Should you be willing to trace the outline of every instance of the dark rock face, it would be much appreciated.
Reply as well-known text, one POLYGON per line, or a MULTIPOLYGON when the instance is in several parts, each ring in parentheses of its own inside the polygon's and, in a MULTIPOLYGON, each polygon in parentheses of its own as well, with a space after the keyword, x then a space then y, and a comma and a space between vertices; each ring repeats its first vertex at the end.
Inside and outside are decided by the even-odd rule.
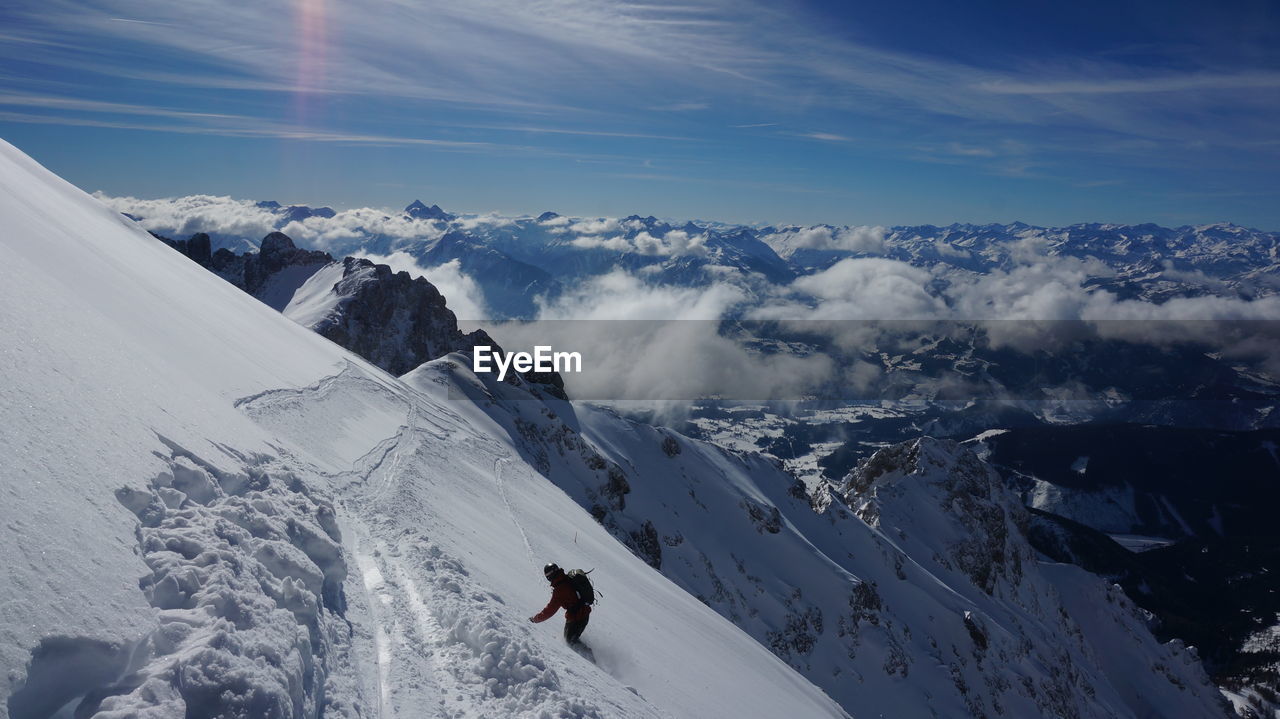
POLYGON ((631 550, 653 568, 659 570, 661 569, 662 553, 661 547, 655 527, 651 521, 646 520, 640 529, 630 532, 628 536, 630 541, 626 543, 631 550))
POLYGON ((780 533, 782 526, 782 520, 780 511, 777 507, 764 505, 759 502, 748 499, 743 499, 740 505, 747 513, 755 527, 757 532, 775 534, 780 533))
POLYGON ((153 233, 151 234, 199 264, 207 268, 211 266, 212 253, 210 236, 205 233, 196 233, 187 240, 172 240, 153 233))
MULTIPOLYGON (((332 312, 309 328, 396 376, 402 375, 424 363, 453 352, 468 351, 478 345, 488 345, 501 353, 501 348, 481 329, 467 334, 459 331, 454 313, 448 309, 444 296, 428 280, 359 258, 343 258, 343 276, 330 290, 338 297, 332 312)), ((179 242, 155 234, 162 241, 234 285, 281 311, 297 288, 320 269, 335 262, 329 253, 298 248, 286 234, 274 231, 262 239, 259 252, 239 255, 224 248, 210 254, 210 237, 202 232, 179 242)), ((525 373, 522 380, 536 383, 555 396, 564 398, 563 381, 558 373, 525 373)))
POLYGON ((428 361, 456 351, 466 351, 477 345, 497 345, 482 329, 464 335, 458 328, 454 313, 447 308, 445 299, 435 286, 423 278, 414 278, 405 272, 394 273, 387 265, 377 265, 368 260, 348 257, 343 260, 344 276, 334 287, 334 292, 344 298, 333 312, 313 328, 319 334, 366 358, 394 375, 401 375, 428 361))
POLYGON ((273 232, 265 236, 260 246, 260 254, 264 257, 277 257, 288 251, 296 248, 291 239, 286 235, 280 232, 273 232))
POLYGON ((1251 640, 1276 624, 1280 599, 1273 573, 1280 562, 1280 533, 1272 516, 1280 495, 1275 451, 1280 444, 1280 431, 1269 429, 1242 431, 1144 425, 1095 423, 1086 425, 1016 429, 989 439, 992 463, 1009 473, 1009 482, 1040 506, 1031 512, 1029 539, 1038 551, 1053 560, 1074 564, 1119 583, 1134 602, 1154 614, 1153 632, 1163 641, 1178 638, 1197 648, 1212 679, 1225 688, 1280 686, 1280 650, 1251 640), (1104 532, 1164 537, 1172 543, 1135 554, 1123 548, 1104 532), (1029 476, 1054 489, 1036 496, 1029 476))
POLYGON ((312 266, 316 269, 335 260, 327 253, 297 248, 288 236, 279 232, 272 232, 263 239, 260 252, 237 254, 223 247, 210 254, 211 241, 206 233, 198 233, 184 241, 176 241, 156 235, 161 240, 199 264, 256 297, 272 277, 286 268, 300 266, 312 266))

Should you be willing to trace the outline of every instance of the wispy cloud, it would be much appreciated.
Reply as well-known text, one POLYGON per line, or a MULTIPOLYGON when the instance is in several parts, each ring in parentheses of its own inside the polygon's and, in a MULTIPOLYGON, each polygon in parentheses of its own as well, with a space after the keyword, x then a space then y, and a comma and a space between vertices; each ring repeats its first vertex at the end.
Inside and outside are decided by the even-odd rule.
POLYGON ((173 24, 140 19, 130 18, 113 17, 109 19, 114 22, 136 23, 149 25, 153 25, 165 27, 173 27, 173 24))
POLYGON ((797 136, 812 139, 829 142, 852 142, 851 138, 837 133, 814 131, 809 132, 795 133, 797 136))
POLYGON ((217 113, 191 112, 159 107, 44 95, 0 93, 0 106, 16 106, 111 114, 139 115, 155 117, 178 118, 196 120, 249 120, 242 116, 217 113))
POLYGON ((1242 90, 1280 88, 1280 73, 1258 73, 1224 74, 1194 73, 1179 75, 1169 75, 1133 78, 1098 78, 1040 81, 996 80, 978 84, 978 88, 985 92, 1010 95, 1106 94, 1180 93, 1184 92, 1242 90))
POLYGON ((170 133, 252 138, 265 138, 321 142, 393 146, 400 145, 428 146, 441 149, 480 151, 527 149, 484 142, 465 142, 424 138, 326 131, 267 122, 245 117, 246 127, 157 124, 0 111, 0 120, 32 124, 62 125, 139 130, 170 133))
POLYGON ((1280 75, 1258 59, 1254 68, 1219 65, 1186 49, 1146 68, 1116 54, 1097 53, 1092 59, 1033 53, 983 64, 919 50, 911 42, 867 42, 792 5, 753 0, 493 0, 397 2, 362 0, 318 3, 126 0, 45 0, 4 8, 13 25, 0 30, 0 65, 21 68, 0 79, 0 89, 66 94, 61 100, 9 100, 9 120, 240 137, 265 137, 316 142, 430 147, 442 150, 592 158, 565 149, 577 143, 634 163, 656 152, 741 169, 724 158, 746 157, 767 173, 767 154, 741 151, 788 140, 801 153, 821 153, 823 145, 795 143, 802 138, 904 163, 938 163, 1019 177, 1048 176, 1084 157, 1110 163, 1106 170, 1083 169, 1063 184, 1140 169, 1254 169, 1279 156, 1280 75), (54 69, 43 79, 23 76, 31 65, 54 69), (1013 153, 998 144, 1013 137, 1026 143, 1013 153), (303 6, 324 14, 301 23, 303 6), (674 148, 662 151, 642 141, 667 142, 674 148))
MULTIPOLYGON (((1280 73, 1191 71, 1180 75, 1138 76, 1133 69, 1114 62, 996 72, 933 56, 885 49, 849 40, 797 13, 789 13, 769 3, 693 0, 676 4, 570 0, 385 3, 364 0, 320 5, 329 33, 316 42, 286 34, 263 34, 262 27, 289 28, 289 10, 266 2, 230 5, 214 0, 139 5, 133 0, 105 0, 95 10, 69 0, 48 0, 27 18, 35 29, 15 34, 30 42, 40 38, 92 39, 105 37, 162 48, 176 56, 200 58, 202 67, 190 84, 287 92, 352 94, 471 105, 514 113, 569 112, 628 114, 636 109, 665 112, 709 109, 716 98, 752 95, 788 105, 797 103, 907 121, 922 112, 1033 127, 1050 119, 1127 135, 1190 139, 1206 134, 1198 114, 1173 114, 1125 96, 1206 92, 1247 93, 1280 86, 1280 73), (317 45, 328 50, 323 57, 312 56, 317 45), (1110 96, 1105 102, 1089 101, 1089 96, 1110 96), (672 95, 696 98, 671 103, 672 95)), ((84 52, 51 52, 38 61, 180 84, 184 76, 136 66, 126 53, 86 59, 84 52)), ((1228 142, 1232 133, 1222 131, 1211 139, 1228 142)), ((751 123, 734 127, 769 127, 776 123, 751 123)), ((841 135, 839 127, 814 135, 841 135)), ((1267 102, 1254 97, 1241 100, 1256 105, 1267 102)))
POLYGON ((664 183, 687 183, 759 189, 775 192, 783 192, 801 194, 823 194, 836 195, 843 194, 842 190, 827 188, 818 188, 774 182, 738 179, 728 179, 716 177, 704 177, 686 174, 622 172, 604 174, 603 177, 630 180, 650 181, 664 183))
POLYGON ((958 143, 948 143, 946 150, 953 155, 967 157, 992 157, 996 155, 996 151, 989 147, 969 145, 958 143))
MULTIPOLYGON (((223 113, 192 112, 163 107, 34 94, 0 93, 0 107, 21 107, 80 113, 96 113, 97 117, 6 111, 0 111, 0 119, 24 123, 155 131, 169 133, 251 138, 264 138, 333 143, 391 146, 420 146, 443 150, 481 152, 515 152, 567 156, 572 154, 532 146, 484 141, 472 141, 335 130, 272 121, 252 116, 223 113), (190 124, 149 123, 103 117, 118 115, 183 121, 190 124)), ((531 127, 468 126, 474 128, 486 127, 516 132, 644 138, 683 141, 691 138, 600 131, 531 127)), ((580 155, 584 158, 617 161, 623 158, 580 155)))
POLYGON ((1075 187, 1086 188, 1109 187, 1124 184, 1124 180, 1116 179, 1102 179, 1100 180, 1094 180, 1075 183, 1075 187))
POLYGON ((711 104, 707 102, 684 102, 667 105, 655 105, 652 109, 665 112, 685 112, 700 111, 710 109, 711 104))
POLYGON ((636 132, 613 131, 582 129, 530 126, 472 125, 464 125, 469 128, 541 134, 554 134, 605 137, 641 139, 655 139, 675 141, 692 141, 696 138, 678 136, 653 134, 636 132))

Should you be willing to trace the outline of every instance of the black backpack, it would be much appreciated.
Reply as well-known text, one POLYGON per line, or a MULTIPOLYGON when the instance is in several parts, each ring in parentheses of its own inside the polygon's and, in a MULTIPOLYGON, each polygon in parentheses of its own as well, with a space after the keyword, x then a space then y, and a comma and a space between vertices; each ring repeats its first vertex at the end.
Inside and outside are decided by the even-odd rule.
POLYGON ((577 606, 592 606, 596 601, 596 594, 591 581, 588 575, 592 570, 584 571, 580 569, 575 569, 567 572, 566 574, 571 586, 577 595, 579 601, 577 606))

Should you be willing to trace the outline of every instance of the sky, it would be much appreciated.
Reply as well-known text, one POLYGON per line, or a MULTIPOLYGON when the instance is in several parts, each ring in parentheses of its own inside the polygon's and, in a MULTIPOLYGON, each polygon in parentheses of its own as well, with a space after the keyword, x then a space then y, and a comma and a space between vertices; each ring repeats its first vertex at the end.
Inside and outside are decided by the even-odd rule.
POLYGON ((1280 5, 1273 2, 921 2, 490 0, 442 3, 412 0, 182 0, 9 0, 0 6, 0 135, 85 190, 138 197, 210 194, 337 207, 402 207, 417 198, 459 212, 537 213, 546 210, 581 216, 643 215, 736 222, 870 224, 1153 222, 1171 226, 1225 221, 1280 231, 1280 5))

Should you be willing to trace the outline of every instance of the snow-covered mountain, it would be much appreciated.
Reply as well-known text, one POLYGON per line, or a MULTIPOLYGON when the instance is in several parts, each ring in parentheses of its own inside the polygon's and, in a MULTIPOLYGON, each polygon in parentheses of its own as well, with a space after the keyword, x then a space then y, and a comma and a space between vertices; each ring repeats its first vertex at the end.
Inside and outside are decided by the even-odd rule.
POLYGON ((879 228, 822 226, 769 228, 762 229, 763 240, 796 266, 810 270, 824 269, 847 257, 881 256, 922 267, 942 267, 954 271, 984 273, 1013 267, 1017 254, 1033 247, 1049 255, 1095 262, 1091 285, 1113 291, 1122 297, 1158 301, 1177 296, 1196 296, 1204 294, 1256 296, 1274 294, 1278 287, 1280 233, 1258 231, 1226 223, 1168 228, 1152 224, 1130 225, 1083 223, 1060 228, 1036 227, 1017 222, 1009 224, 930 226, 879 228))
POLYGON ((1004 474, 1009 487, 1020 494, 1034 520, 1027 538, 1042 555, 1088 569, 1122 585, 1133 602, 1153 614, 1152 629, 1160 639, 1180 638, 1197 647, 1213 680, 1239 697, 1251 696, 1257 716, 1271 716, 1267 697, 1278 684, 1280 666, 1264 638, 1274 633, 1280 606, 1272 568, 1280 555, 1280 540, 1270 514, 1278 500, 1280 470, 1273 449, 1280 441, 1273 419, 1274 401, 1191 401, 1122 403, 1100 410, 1072 402, 976 402, 960 408, 902 402, 785 409, 766 406, 698 407, 680 430, 728 446, 760 450, 776 458, 813 488, 839 481, 883 447, 925 434, 961 441, 1004 474))
MULTIPOLYGON (((1151 403, 1134 403, 1109 409, 1105 414, 1111 414, 1107 428, 1074 427, 1046 424, 1034 414, 1009 406, 984 409, 977 406, 961 411, 943 411, 933 418, 920 411, 901 413, 881 411, 876 421, 842 425, 828 421, 810 424, 793 419, 781 422, 778 431, 763 423, 751 430, 764 436, 752 436, 745 446, 749 449, 764 448, 776 456, 792 457, 792 467, 805 470, 805 436, 823 432, 845 436, 844 444, 821 462, 830 477, 839 479, 852 464, 838 457, 866 457, 873 449, 858 450, 859 445, 867 447, 917 436, 921 431, 965 439, 990 427, 1004 427, 999 434, 989 433, 983 450, 990 454, 989 444, 1001 450, 1011 446, 1014 437, 1029 433, 1030 439, 1017 446, 1025 448, 1018 466, 1009 468, 1017 475, 1028 477, 1035 488, 1027 501, 1033 506, 1078 519, 1095 528, 1121 532, 1185 536, 1178 527, 1155 528, 1139 526, 1138 511, 1154 511, 1157 518, 1177 511, 1176 517, 1198 517, 1201 503, 1197 493, 1235 488, 1235 494, 1224 502, 1210 502, 1213 512, 1208 520, 1221 524, 1224 518, 1234 528, 1257 523, 1238 520, 1239 508, 1263 506, 1249 501, 1267 497, 1256 463, 1228 470, 1229 475, 1239 480, 1208 485, 1194 480, 1206 470, 1196 462, 1214 462, 1215 452, 1195 442, 1178 441, 1183 457, 1166 461, 1168 471, 1153 470, 1162 460, 1150 452, 1133 454, 1134 440, 1113 437, 1115 423, 1124 421, 1126 407, 1133 410, 1128 421, 1153 419, 1143 407, 1151 403), (1117 495, 1101 503, 1077 479, 1083 475, 1068 460, 1079 459, 1075 453, 1063 460, 1060 451, 1036 452, 1035 447, 1052 447, 1054 443, 1092 448, 1076 452, 1088 452, 1135 465, 1119 475, 1151 486, 1160 496, 1145 496, 1135 503, 1131 486, 1128 495, 1117 495), (1117 511, 1125 512, 1123 526, 1108 524, 1117 511), (1028 471, 1027 460, 1047 468, 1042 471, 1028 471), (1186 480, 1176 479, 1169 471, 1189 474, 1186 480), (1095 439, 1071 441, 1072 433, 1095 439), (1118 443, 1115 449, 1107 449, 1108 445, 1118 443), (1184 498, 1184 489, 1193 492, 1184 498), (1116 500, 1125 500, 1119 508, 1116 500)), ((1062 553, 1059 547, 1033 543, 1036 549, 1054 557, 1066 556, 1073 562, 1122 582, 1138 602, 1156 612, 1161 619, 1160 632, 1163 637, 1194 636, 1198 644, 1209 647, 1215 669, 1241 663, 1240 647, 1250 638, 1249 625, 1236 626, 1215 622, 1212 617, 1224 614, 1204 605, 1193 610, 1197 618, 1191 625, 1178 618, 1182 609, 1144 588, 1156 584, 1170 585, 1179 579, 1151 567, 1134 568, 1124 563, 1124 572, 1116 571, 1112 565, 1071 552, 1062 553)), ((1072 379, 1078 381, 1098 372, 1100 366, 1107 363, 1124 368, 1118 375, 1130 375, 1137 366, 1150 368, 1139 375, 1142 385, 1193 395, 1206 378, 1219 374, 1215 360, 1193 351, 1171 354, 1166 350, 1143 356, 1135 353, 1142 349, 1111 343, 1085 353, 1078 345, 1074 357, 1057 357, 1056 377, 1049 380, 1056 384, 1072 379)), ((1043 370, 1028 373, 1021 365, 1045 364, 1044 358, 1031 357, 1024 360, 1006 353, 992 354, 989 350, 949 339, 927 343, 912 353, 921 369, 947 361, 974 364, 981 361, 990 377, 1026 376, 1033 391, 1046 376, 1043 370)), ((585 508, 602 518, 619 539, 652 564, 661 566, 662 546, 651 521, 625 521, 604 510, 611 502, 621 500, 621 495, 603 503, 593 489, 578 498, 585 508)), ((311 317, 319 307, 321 316, 348 294, 333 280, 341 274, 335 263, 328 274, 318 272, 284 312, 307 326, 325 332, 311 317)), ((450 346, 465 350, 475 342, 459 341, 453 318, 435 293, 436 301, 400 303, 421 322, 432 317, 448 331, 438 328, 432 333, 447 338, 436 343, 434 354, 414 353, 420 362, 448 353, 450 346)), ((404 341, 396 327, 402 323, 388 322, 384 312, 381 320, 360 323, 364 334, 381 337, 386 345, 404 341)), ((1269 617, 1269 602, 1249 599, 1231 610, 1231 616, 1269 617)), ((1219 435, 1195 430, 1170 429, 1146 428, 1141 432, 1180 432, 1182 436, 1211 438, 1212 447, 1225 448, 1219 435)), ((308 262, 308 254, 295 249, 277 233, 262 244, 275 252, 283 251, 286 243, 289 252, 298 253, 298 265, 308 262)), ((754 420, 740 408, 723 424, 726 429, 749 427, 754 420)), ((386 355, 350 342, 343 336, 325 335, 373 360, 386 355)), ((196 253, 182 243, 170 243, 210 267, 198 237, 192 239, 196 253)), ((765 629, 752 633, 778 650, 777 631, 765 629)), ((531 461, 550 475, 546 452, 533 453, 531 461)), ((247 255, 237 263, 253 268, 262 261, 260 256, 247 255)), ((857 359, 873 363, 884 358, 870 351, 857 359)), ((1180 585, 1175 592, 1186 597, 1198 594, 1195 589, 1180 585)), ((1128 394, 1142 394, 1143 387, 1131 383, 1123 387, 1128 394)), ((1225 675, 1219 669, 1219 678, 1231 684, 1240 670, 1225 675)), ((615 465, 618 486, 625 486, 625 472, 615 465)), ((1209 585, 1222 584, 1222 578, 1200 574, 1209 585)), ((1228 462, 1240 460, 1241 452, 1226 450, 1228 462)), ((348 259, 347 263, 371 269, 369 261, 348 259)), ((1007 466, 1010 461, 999 452, 993 460, 1007 466)), ((1125 552, 1104 536, 1101 542, 1114 545, 1116 552, 1125 552)), ((1252 415, 1247 409, 1235 408, 1234 414, 1252 415)), ((239 273, 228 278, 243 287, 239 273)), ((1207 419, 1202 407, 1197 420, 1207 419)), ((381 367, 392 369, 385 361, 377 362, 381 367)), ((808 482, 821 491, 822 483, 808 482)), ((733 608, 728 616, 741 616, 733 608)), ((1269 464, 1268 456, 1258 461, 1269 464)), ((733 439, 726 437, 732 447, 733 439)))
MULTIPOLYGON (((14 462, 1 515, 7 536, 3 660, 10 716, 172 716, 841 716, 1225 716, 1229 708, 1192 651, 1176 641, 1160 644, 1123 590, 1084 570, 1037 553, 1028 537, 1032 516, 990 467, 965 446, 924 438, 881 449, 836 483, 808 488, 768 457, 731 450, 558 397, 536 384, 475 376, 462 353, 431 360, 397 379, 212 275, 3 144, 0 153, 6 282, 4 330, 15 342, 12 383, 5 385, 0 447, 14 462), (548 559, 592 569, 603 599, 586 637, 596 650, 593 663, 564 647, 553 628, 524 621, 548 594, 538 568, 548 559)), ((361 286, 397 287, 357 260, 320 262, 276 236, 228 276, 309 326, 362 298, 361 286), (247 268, 286 255, 297 259, 263 274, 247 268)), ((441 320, 444 302, 411 305, 441 320)), ((183 252, 203 259, 206 245, 189 241, 183 252)))
MULTIPOLYGON (((563 289, 551 271, 519 260, 504 252, 482 242, 465 232, 449 231, 432 239, 394 245, 389 250, 403 253, 414 259, 421 267, 435 267, 455 262, 462 273, 474 279, 482 292, 484 305, 499 317, 526 319, 536 317, 536 308, 538 300, 555 299, 563 289)), ((370 252, 369 247, 361 246, 349 251, 370 252)))
POLYGON ((434 399, 304 328, 183 257, 5 144, 0 146, 0 216, 3 222, 2 324, 8 360, 0 410, 0 447, 5 457, 0 523, 4 549, 0 654, 8 714, 16 719, 75 713, 82 716, 718 716, 843 716, 838 706, 748 636, 638 560, 560 490, 533 471, 504 440, 475 425, 450 402, 434 399), (563 646, 557 628, 525 621, 549 594, 539 568, 546 559, 596 568, 606 601, 587 637, 599 650, 595 665, 563 646))
POLYGON ((485 302, 495 318, 536 317, 539 303, 553 301, 569 286, 619 270, 659 286, 703 287, 716 282, 734 283, 750 295, 830 270, 843 260, 888 260, 926 271, 934 290, 965 284, 975 277, 1011 272, 1032 255, 1073 261, 1070 278, 1092 291, 1106 290, 1119 298, 1161 303, 1170 299, 1205 296, 1253 298, 1274 295, 1280 287, 1280 234, 1225 224, 1177 227, 1083 223, 1060 228, 1035 227, 1022 223, 975 225, 877 227, 857 226, 747 226, 702 221, 680 222, 636 215, 620 218, 573 218, 546 211, 538 216, 459 215, 416 201, 400 213, 367 209, 339 211, 198 196, 168 200, 102 198, 152 231, 181 238, 199 230, 213 235, 215 245, 250 246, 269 230, 282 230, 303 244, 342 254, 384 255, 402 251, 429 268, 456 259, 482 286, 485 302))
POLYGON ((405 215, 413 219, 441 220, 448 221, 455 219, 455 216, 444 211, 439 206, 434 204, 429 207, 419 200, 416 200, 405 208, 405 215))
POLYGON ((434 361, 410 376, 473 399, 468 410, 488 417, 512 439, 526 461, 563 488, 638 556, 751 634, 855 714, 917 716, 1142 716, 1149 715, 1222 716, 1227 711, 1194 655, 1177 641, 1162 645, 1149 634, 1146 616, 1116 587, 1076 567, 1041 560, 1025 537, 1028 513, 995 472, 959 445, 924 438, 877 452, 839 487, 824 487, 812 493, 770 459, 740 453, 622 418, 608 410, 553 401, 533 402, 521 389, 474 377, 462 367, 434 361))

